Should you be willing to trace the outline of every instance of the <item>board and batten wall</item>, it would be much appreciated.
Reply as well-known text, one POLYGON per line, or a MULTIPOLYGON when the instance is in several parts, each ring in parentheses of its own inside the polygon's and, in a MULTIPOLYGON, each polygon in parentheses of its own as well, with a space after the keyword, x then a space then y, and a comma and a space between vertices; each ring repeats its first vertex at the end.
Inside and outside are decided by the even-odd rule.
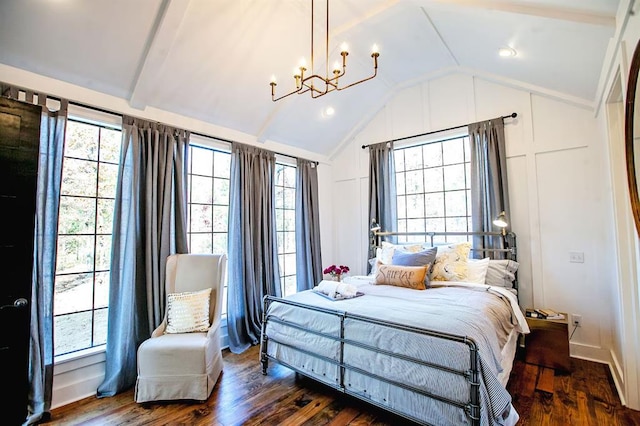
POLYGON ((367 253, 369 152, 363 145, 517 113, 517 119, 505 119, 509 195, 511 210, 507 214, 518 241, 520 301, 523 307, 544 307, 582 316, 582 327, 578 328, 571 339, 571 355, 609 363, 614 305, 610 288, 602 283, 614 277, 611 233, 613 228, 605 222, 612 208, 607 192, 609 178, 607 158, 601 155, 606 140, 599 131, 592 104, 574 99, 565 99, 560 95, 518 86, 512 82, 491 81, 470 73, 457 72, 421 83, 398 92, 352 140, 344 144, 333 156, 333 192, 340 195, 340 202, 334 204, 334 261, 352 266, 356 273, 365 273, 367 253), (570 263, 569 252, 584 252, 584 263, 570 263))

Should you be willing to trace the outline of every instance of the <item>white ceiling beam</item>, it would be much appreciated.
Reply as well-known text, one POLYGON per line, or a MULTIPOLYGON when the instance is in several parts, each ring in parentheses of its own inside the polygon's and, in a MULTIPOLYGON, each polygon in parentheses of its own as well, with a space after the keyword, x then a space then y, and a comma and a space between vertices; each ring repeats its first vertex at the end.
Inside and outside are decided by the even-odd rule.
POLYGON ((150 33, 144 53, 140 60, 138 71, 132 85, 131 94, 129 98, 129 104, 135 109, 144 109, 148 104, 150 94, 157 90, 156 79, 158 73, 162 68, 177 36, 180 26, 188 8, 190 0, 163 0, 153 27, 150 33))
POLYGON ((585 9, 568 8, 559 6, 544 6, 528 2, 513 2, 505 0, 431 0, 428 2, 422 2, 424 7, 428 7, 428 3, 433 2, 452 5, 481 8, 479 9, 493 10, 541 17, 604 26, 615 27, 615 16, 585 9))

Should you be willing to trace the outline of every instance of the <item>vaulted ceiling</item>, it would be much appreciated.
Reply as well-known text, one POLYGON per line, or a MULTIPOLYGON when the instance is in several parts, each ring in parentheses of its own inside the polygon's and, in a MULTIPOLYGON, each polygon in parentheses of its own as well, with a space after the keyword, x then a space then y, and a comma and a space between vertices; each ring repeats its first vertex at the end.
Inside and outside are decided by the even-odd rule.
MULTIPOLYGON (((294 89, 293 70, 303 56, 310 62, 311 0, 1 0, 0 5, 0 63, 123 98, 134 108, 156 107, 255 136, 257 141, 271 140, 326 155, 338 146, 365 117, 373 115, 397 90, 451 72, 470 72, 554 92, 589 103, 594 101, 605 52, 614 32, 618 0, 330 0, 329 65, 338 60, 342 41, 349 45, 345 83, 367 77, 373 70, 371 47, 376 42, 380 51, 378 77, 363 84, 313 100, 306 93, 271 102, 270 76, 277 76, 277 96, 294 89), (498 48, 512 46, 518 54, 511 58, 498 57, 498 48), (328 117, 324 112, 327 106, 334 107, 335 115, 328 117)), ((325 74, 325 0, 315 0, 315 73, 325 74)))

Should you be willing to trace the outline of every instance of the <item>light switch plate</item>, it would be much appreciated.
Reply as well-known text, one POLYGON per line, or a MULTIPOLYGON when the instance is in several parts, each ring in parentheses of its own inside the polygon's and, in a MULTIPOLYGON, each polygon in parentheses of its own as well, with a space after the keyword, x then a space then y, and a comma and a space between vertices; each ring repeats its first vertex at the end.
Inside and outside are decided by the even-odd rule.
POLYGON ((582 252, 569 252, 569 262, 572 263, 584 263, 584 253, 582 252))

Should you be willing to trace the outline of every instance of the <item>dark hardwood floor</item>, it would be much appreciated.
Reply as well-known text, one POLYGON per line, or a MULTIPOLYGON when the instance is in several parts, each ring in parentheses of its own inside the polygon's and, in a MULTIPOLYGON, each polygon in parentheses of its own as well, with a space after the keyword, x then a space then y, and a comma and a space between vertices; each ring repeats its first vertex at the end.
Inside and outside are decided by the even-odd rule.
MULTIPOLYGON (((239 355, 224 351, 224 370, 207 403, 156 403, 142 405, 134 402, 133 389, 110 398, 99 399, 92 397, 55 409, 47 425, 243 425, 378 425, 411 425, 412 423, 360 401, 301 377, 286 368, 271 363, 267 377, 262 375, 259 360, 259 347, 257 346, 239 355)), ((617 425, 621 426, 640 425, 640 412, 622 407, 606 365, 571 358, 572 374, 556 374, 551 370, 524 363, 519 355, 514 364, 508 388, 513 398, 513 403, 521 417, 518 425, 595 425, 617 425)))

